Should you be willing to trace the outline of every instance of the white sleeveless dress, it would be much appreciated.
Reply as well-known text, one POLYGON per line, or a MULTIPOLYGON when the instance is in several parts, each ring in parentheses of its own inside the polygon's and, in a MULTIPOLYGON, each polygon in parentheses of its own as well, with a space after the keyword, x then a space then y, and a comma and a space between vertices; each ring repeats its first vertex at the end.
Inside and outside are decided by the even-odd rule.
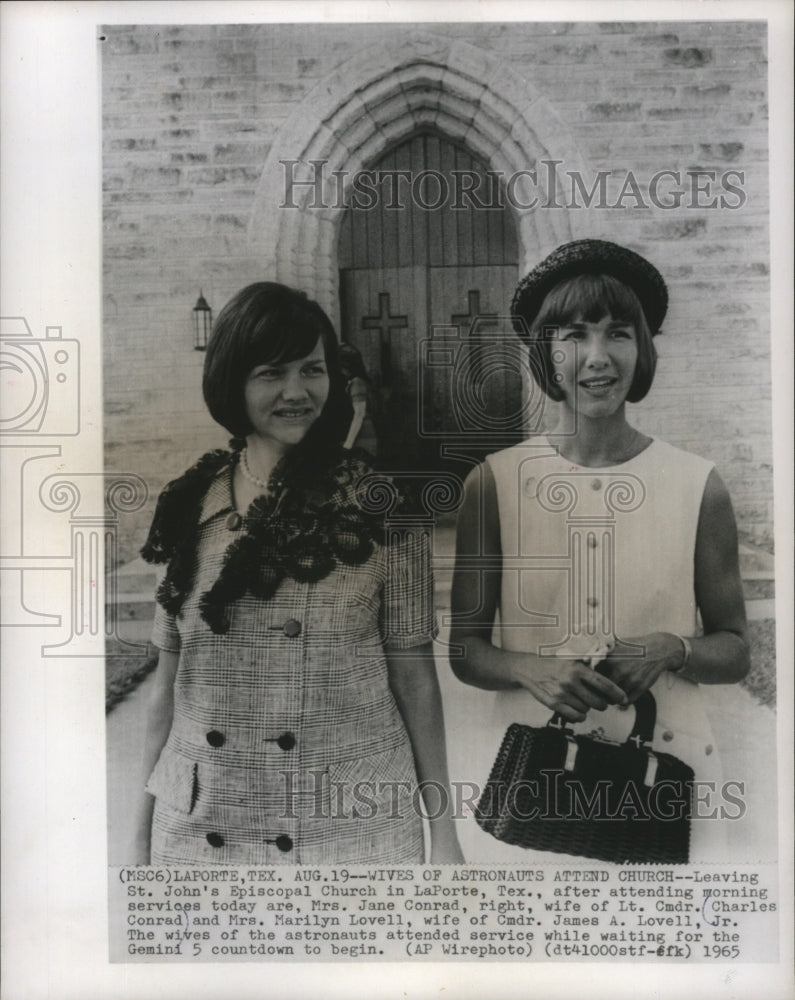
MULTIPOLYGON (((499 615, 493 634, 494 644, 508 650, 550 655, 584 654, 602 638, 613 636, 626 640, 662 630, 692 637, 701 632, 694 588, 694 553, 700 506, 712 463, 655 439, 642 453, 617 466, 590 468, 572 466, 545 438, 536 438, 487 457, 497 491, 503 563, 499 615)), ((694 768, 696 781, 722 782, 718 756, 698 685, 666 671, 651 688, 658 706, 653 746, 678 757, 694 768)), ((497 691, 492 717, 478 755, 486 755, 486 776, 508 724, 518 722, 533 726, 543 726, 553 713, 524 689, 497 691)), ((505 845, 479 830, 469 836, 468 861, 526 862, 557 857, 505 845)), ((629 735, 634 719, 634 709, 612 706, 603 712, 592 711, 574 730, 622 741, 629 735)), ((693 819, 690 860, 717 861, 725 842, 724 824, 716 820, 693 819)))

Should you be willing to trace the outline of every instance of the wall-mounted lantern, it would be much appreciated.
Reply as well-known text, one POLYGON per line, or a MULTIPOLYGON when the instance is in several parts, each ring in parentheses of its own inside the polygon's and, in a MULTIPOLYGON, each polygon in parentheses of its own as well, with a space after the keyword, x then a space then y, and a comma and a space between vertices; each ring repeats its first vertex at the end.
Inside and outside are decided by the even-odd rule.
POLYGON ((200 289, 200 295, 193 309, 194 333, 195 337, 194 346, 195 350, 202 351, 206 349, 212 327, 212 310, 200 289))

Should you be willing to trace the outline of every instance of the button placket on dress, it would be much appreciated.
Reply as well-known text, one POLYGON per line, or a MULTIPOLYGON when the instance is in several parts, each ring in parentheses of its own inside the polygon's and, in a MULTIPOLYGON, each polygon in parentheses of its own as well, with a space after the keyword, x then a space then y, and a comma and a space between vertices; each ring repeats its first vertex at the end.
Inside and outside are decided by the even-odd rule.
MULTIPOLYGON (((308 585, 286 582, 291 597, 289 613, 284 610, 288 602, 280 602, 280 609, 273 624, 269 626, 269 640, 286 659, 290 676, 289 711, 281 713, 278 725, 269 724, 265 741, 281 759, 276 766, 277 771, 293 771, 301 786, 300 776, 303 770, 303 720, 305 711, 306 663, 308 585)), ((288 854, 290 863, 301 863, 301 813, 288 799, 294 782, 285 779, 283 783, 284 795, 269 818, 264 842, 274 848, 282 861, 288 854)))
MULTIPOLYGON (((303 715, 303 692, 305 677, 305 638, 303 625, 306 609, 306 586, 287 580, 281 585, 291 592, 290 615, 284 609, 285 601, 274 598, 275 623, 266 626, 263 640, 270 651, 275 650, 277 658, 284 656, 288 664, 289 686, 274 692, 267 672, 260 664, 261 684, 256 687, 260 702, 255 708, 262 719, 262 737, 260 741, 265 773, 276 775, 287 769, 301 770, 300 732, 303 715), (268 710, 280 697, 288 700, 287 720, 284 724, 284 705, 279 713, 280 722, 269 721, 268 710)), ((300 863, 297 846, 300 841, 299 822, 287 799, 290 782, 282 779, 276 786, 284 788, 284 798, 279 805, 275 799, 270 810, 264 813, 260 835, 269 855, 275 850, 278 861, 290 854, 290 863, 300 863)), ((234 513, 226 518, 229 531, 238 531, 245 523, 245 519, 234 513)), ((278 499, 270 517, 278 516, 284 497, 283 493, 278 499)))
POLYGON ((578 497, 574 511, 569 511, 570 545, 574 554, 575 593, 579 598, 579 616, 572 619, 572 630, 580 629, 586 636, 604 641, 612 637, 614 625, 611 614, 609 560, 612 549, 611 536, 614 526, 605 507, 603 481, 598 475, 589 479, 579 474, 573 481, 578 497))
MULTIPOLYGON (((283 758, 285 767, 300 768, 298 732, 301 724, 303 705, 301 700, 304 683, 304 632, 302 620, 306 601, 306 587, 289 581, 287 585, 293 592, 288 611, 284 610, 284 601, 275 600, 279 622, 267 627, 262 637, 269 650, 266 657, 284 657, 288 662, 286 673, 291 677, 290 689, 274 692, 263 661, 257 669, 254 653, 249 669, 260 672, 260 681, 252 692, 252 709, 262 717, 262 732, 266 734, 260 740, 262 755, 262 774, 266 782, 279 773, 283 758), (288 723, 284 723, 285 711, 278 711, 279 723, 269 721, 268 716, 278 698, 286 698, 288 723)), ((226 491, 226 503, 220 483, 215 483, 218 489, 209 494, 206 524, 208 548, 216 550, 216 560, 246 525, 245 517, 231 506, 231 490, 226 491)), ((261 813, 260 834, 268 862, 273 851, 277 860, 286 860, 285 855, 295 853, 300 838, 286 801, 279 803, 274 797, 271 807, 261 813)), ((211 755, 225 747, 227 762, 236 752, 244 753, 245 735, 224 731, 223 723, 209 726, 204 737, 211 755)), ((214 849, 231 848, 235 839, 233 833, 216 826, 206 831, 204 840, 214 849)), ((232 616, 249 613, 245 600, 231 611, 232 616)), ((230 656, 234 659, 234 649, 230 647, 230 656)), ((297 855, 289 860, 299 862, 297 855)), ((277 782, 277 788, 287 783, 277 782)))

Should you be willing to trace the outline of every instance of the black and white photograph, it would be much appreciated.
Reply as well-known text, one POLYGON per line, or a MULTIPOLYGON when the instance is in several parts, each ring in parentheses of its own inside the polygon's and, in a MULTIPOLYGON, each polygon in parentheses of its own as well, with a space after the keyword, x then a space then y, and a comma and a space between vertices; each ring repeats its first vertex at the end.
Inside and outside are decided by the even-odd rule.
POLYGON ((6 54, 2 344, 5 947, 14 959, 6 997, 71 996, 258 995, 263 971, 285 984, 275 995, 415 996, 523 993, 533 980, 546 996, 638 996, 635 976, 660 996, 791 996, 791 452, 791 52, 792 10, 775 0, 752 10, 731 4, 347 4, 78 4, 72 21, 50 4, 9 4, 3 18, 6 54), (30 968, 36 937, 47 938, 46 958, 30 968), (89 948, 92 973, 73 957, 89 948))

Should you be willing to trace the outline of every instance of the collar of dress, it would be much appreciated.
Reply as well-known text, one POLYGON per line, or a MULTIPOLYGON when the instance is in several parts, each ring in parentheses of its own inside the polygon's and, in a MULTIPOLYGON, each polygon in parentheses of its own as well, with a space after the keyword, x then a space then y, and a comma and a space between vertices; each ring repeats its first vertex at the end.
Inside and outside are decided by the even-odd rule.
POLYGON ((198 521, 199 527, 211 519, 220 514, 230 513, 235 509, 232 496, 232 477, 234 470, 234 463, 230 463, 219 470, 211 481, 202 501, 198 521))
MULTIPOLYGON (((385 532, 385 510, 378 501, 380 493, 392 497, 388 507, 404 508, 404 499, 393 489, 388 491, 389 478, 375 472, 376 480, 384 486, 371 497, 364 485, 374 470, 361 454, 346 453, 336 466, 319 473, 315 489, 289 489, 279 475, 273 476, 273 493, 255 498, 243 517, 241 529, 228 546, 218 578, 200 598, 200 615, 215 633, 222 634, 229 628, 231 604, 246 593, 268 601, 286 576, 300 583, 314 583, 328 575, 339 564, 353 566, 362 564, 370 555, 376 543, 391 545, 391 532, 385 532)), ((218 515, 233 510, 232 483, 234 455, 218 452, 206 454, 194 467, 162 492, 142 556, 150 562, 169 563, 157 594, 158 602, 171 614, 177 615, 193 586, 199 527, 218 515)))

